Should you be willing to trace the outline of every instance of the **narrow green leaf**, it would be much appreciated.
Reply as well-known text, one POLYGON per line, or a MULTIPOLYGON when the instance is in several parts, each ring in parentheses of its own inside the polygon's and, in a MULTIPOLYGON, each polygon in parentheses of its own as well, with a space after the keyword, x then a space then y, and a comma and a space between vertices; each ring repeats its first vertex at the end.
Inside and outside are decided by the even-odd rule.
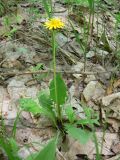
POLYGON ((39 105, 33 100, 30 98, 23 98, 19 100, 19 105, 22 110, 30 112, 34 114, 36 114, 41 113, 41 109, 39 105))
POLYGON ((81 5, 87 7, 88 5, 88 1, 86 0, 64 0, 64 2, 72 5, 72 4, 81 5))
POLYGON ((16 139, 11 138, 10 137, 9 142, 11 146, 11 150, 12 149, 14 153, 17 153, 19 149, 19 148, 15 140, 16 139))
POLYGON ((49 89, 50 89, 50 96, 53 101, 59 105, 60 105, 64 104, 67 96, 67 88, 64 81, 63 80, 60 74, 57 74, 56 77, 56 82, 57 94, 56 96, 55 89, 54 79, 51 81, 49 89), (57 99, 56 101, 56 97, 57 95, 57 99))
POLYGON ((99 125, 99 118, 98 114, 96 114, 92 108, 86 106, 85 107, 83 103, 83 108, 85 115, 85 117, 87 118, 83 119, 77 121, 77 124, 81 124, 80 123, 84 125, 87 124, 93 124, 91 125, 95 124, 99 125))
POLYGON ((55 140, 50 141, 44 149, 43 147, 43 149, 38 155, 35 159, 36 160, 44 160, 42 159, 47 160, 49 159, 50 160, 55 160, 56 144, 56 139, 53 139, 55 140))
POLYGON ((94 8, 94 0, 88 0, 90 10, 93 11, 95 10, 93 10, 94 8))
POLYGON ((46 12, 49 18, 51 18, 51 13, 50 9, 52 8, 49 3, 48 0, 42 0, 42 2, 44 6, 46 12))
POLYGON ((18 112, 16 117, 14 123, 12 130, 12 137, 15 138, 17 129, 17 125, 21 112, 22 111, 18 112))
POLYGON ((83 144, 87 143, 90 138, 92 135, 92 133, 82 129, 78 128, 77 128, 72 125, 67 124, 66 126, 67 132, 70 136, 78 140, 79 140, 80 143, 83 144))
POLYGON ((65 111, 66 114, 68 119, 70 122, 71 123, 73 123, 76 119, 76 117, 73 109, 72 106, 66 106, 65 111))
POLYGON ((77 31, 76 31, 74 26, 72 22, 69 20, 69 22, 73 30, 76 40, 79 44, 81 49, 81 53, 83 54, 85 50, 85 47, 84 47, 82 42, 77 31))
POLYGON ((106 31, 103 31, 102 35, 101 35, 100 39, 103 43, 104 50, 105 50, 111 53, 112 51, 112 49, 111 49, 109 41, 107 36, 106 31))
POLYGON ((16 142, 12 139, 8 140, 10 139, 6 139, 1 137, 0 140, 0 146, 5 152, 8 157, 9 160, 23 160, 18 156, 17 151, 18 153, 18 148, 16 142))
POLYGON ((120 11, 119 13, 115 15, 115 17, 117 21, 117 23, 120 23, 120 11))
POLYGON ((88 118, 86 119, 91 119, 92 117, 93 114, 94 116, 94 110, 91 108, 83 105, 83 109, 86 117, 88 118))
POLYGON ((78 124, 84 125, 91 124, 95 124, 99 125, 99 123, 97 119, 83 119, 79 120, 75 123, 78 124))
POLYGON ((26 158, 28 159, 25 160, 55 160, 56 145, 56 139, 51 140, 39 153, 34 153, 32 157, 32 155, 26 158))
POLYGON ((33 160, 37 157, 39 153, 34 153, 30 155, 24 160, 33 160))
POLYGON ((45 91, 40 91, 38 95, 38 99, 41 106, 41 114, 45 115, 46 116, 51 119, 54 123, 55 125, 56 118, 55 113, 52 106, 52 100, 50 98, 49 91, 47 90, 43 90, 45 91))
POLYGON ((49 106, 49 109, 52 105, 52 100, 50 98, 50 94, 48 90, 42 90, 44 91, 40 91, 38 95, 38 99, 41 106, 44 107, 48 108, 49 106))

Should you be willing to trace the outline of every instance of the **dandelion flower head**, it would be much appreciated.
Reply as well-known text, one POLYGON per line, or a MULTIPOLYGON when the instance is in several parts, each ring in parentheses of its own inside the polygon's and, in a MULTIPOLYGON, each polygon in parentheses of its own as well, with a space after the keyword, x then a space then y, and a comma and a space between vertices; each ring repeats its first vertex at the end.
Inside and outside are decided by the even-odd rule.
POLYGON ((60 18, 51 18, 51 19, 45 22, 45 27, 49 29, 49 30, 56 29, 62 29, 63 28, 65 24, 62 22, 60 18))

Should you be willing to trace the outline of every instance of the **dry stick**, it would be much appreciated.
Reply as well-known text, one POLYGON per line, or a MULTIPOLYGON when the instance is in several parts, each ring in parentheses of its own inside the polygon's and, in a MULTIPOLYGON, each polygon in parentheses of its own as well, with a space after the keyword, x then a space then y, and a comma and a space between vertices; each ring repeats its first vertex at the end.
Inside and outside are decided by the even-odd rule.
MULTIPOLYGON (((0 73, 0 76, 7 76, 8 75, 13 76, 16 75, 14 76, 21 75, 30 74, 34 74, 49 73, 53 73, 53 70, 41 70, 39 71, 33 71, 19 72, 14 72, 0 73)), ((99 74, 108 73, 112 72, 111 73, 113 72, 116 73, 120 73, 118 70, 110 70, 108 71, 94 72, 89 72, 85 71, 87 72, 72 71, 57 71, 57 73, 61 73, 72 74, 76 74, 89 75, 99 74)))
MULTIPOLYGON (((21 129, 28 128, 35 129, 40 130, 38 129, 43 129, 43 130, 47 128, 52 128, 52 125, 48 125, 44 127, 40 126, 41 127, 38 126, 37 128, 36 124, 32 123, 28 123, 30 124, 24 122, 22 119, 19 119, 20 124, 17 124, 16 128, 21 129)), ((12 127, 13 128, 14 127, 14 123, 12 121, 15 119, 11 119, 13 120, 11 121, 8 119, 4 118, 5 126, 12 127)), ((0 122, 0 126, 1 128, 1 124, 0 122)), ((0 121, 1 123, 1 119, 0 121)))
MULTIPOLYGON (((38 130, 42 130, 40 129, 44 130, 49 127, 50 129, 52 126, 41 127, 37 127, 23 124, 20 126, 16 126, 17 129, 23 129, 28 128, 38 130), (23 125, 23 126, 22 127, 22 125, 23 125)), ((5 124, 5 126, 12 128, 14 127, 14 124, 5 124)), ((0 126, 1 128, 1 124, 0 126)))
POLYGON ((0 62, 0 67, 8 58, 7 56, 5 59, 0 62))

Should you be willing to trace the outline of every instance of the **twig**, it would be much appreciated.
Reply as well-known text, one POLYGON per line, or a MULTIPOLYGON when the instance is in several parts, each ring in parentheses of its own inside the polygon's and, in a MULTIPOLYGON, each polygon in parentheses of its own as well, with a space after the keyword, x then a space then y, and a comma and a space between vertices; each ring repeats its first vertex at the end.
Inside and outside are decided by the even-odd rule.
POLYGON ((117 155, 111 158, 107 159, 108 160, 119 160, 120 158, 120 154, 117 155))
MULTIPOLYGON (((95 75, 99 74, 97 75, 105 73, 111 73, 109 72, 114 73, 112 72, 116 73, 120 73, 118 70, 111 70, 107 71, 95 72, 88 72, 90 71, 86 72, 88 71, 84 72, 75 71, 71 71, 65 70, 67 71, 59 71, 61 70, 57 71, 57 73, 61 73, 72 74, 81 74, 81 76, 84 75, 93 75, 97 74, 95 75)), ((13 76, 17 75, 15 76, 19 75, 32 74, 50 73, 53 73, 53 70, 42 70, 38 71, 33 71, 19 72, 13 72, 15 71, 12 72, 0 73, 0 76, 7 76, 8 75, 13 76)))
POLYGON ((0 62, 0 66, 9 58, 7 57, 0 62))
MULTIPOLYGON (((26 124, 20 120, 20 122, 21 123, 17 124, 16 128, 21 129, 29 128, 32 129, 40 130, 44 130, 48 128, 52 128, 52 125, 47 126, 43 127, 39 127, 35 126, 35 124, 30 123, 32 124, 26 124)), ((5 119, 5 126, 12 128, 14 127, 14 126, 13 122, 11 125, 11 121, 9 124, 5 119)), ((0 122, 0 128, 2 126, 1 123, 1 119, 0 122)))

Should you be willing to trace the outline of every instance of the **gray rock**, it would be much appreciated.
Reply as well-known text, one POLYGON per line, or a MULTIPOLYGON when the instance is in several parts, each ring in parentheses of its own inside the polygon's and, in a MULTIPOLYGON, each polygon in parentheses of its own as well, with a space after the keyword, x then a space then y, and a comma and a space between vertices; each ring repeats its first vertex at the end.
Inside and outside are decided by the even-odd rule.
POLYGON ((96 51, 98 55, 103 56, 105 56, 109 54, 110 53, 104 50, 102 50, 98 48, 96 51))
POLYGON ((10 97, 13 102, 16 102, 21 96, 26 97, 36 98, 36 96, 39 90, 39 86, 38 85, 32 86, 29 87, 25 86, 25 81, 28 79, 22 79, 22 76, 20 79, 20 77, 18 78, 16 77, 12 79, 9 83, 7 87, 7 90, 10 96, 10 97))
POLYGON ((87 84, 91 81, 95 81, 96 79, 95 75, 87 75, 86 80, 85 78, 85 83, 87 83, 87 84))
POLYGON ((95 51, 89 51, 86 55, 87 58, 91 58, 95 56, 95 51))
POLYGON ((71 40, 69 39, 64 35, 62 33, 58 33, 56 36, 56 40, 59 46, 62 47, 69 41, 71 40))
POLYGON ((104 57, 109 54, 109 52, 102 50, 98 48, 97 47, 96 51, 89 51, 86 55, 87 58, 91 58, 95 56, 95 55, 100 56, 104 56, 104 57))
MULTIPOLYGON (((82 72, 84 67, 84 63, 78 62, 77 63, 77 64, 72 67, 72 70, 78 72, 82 72)), ((80 74, 74 74, 72 75, 76 78, 78 78, 82 75, 80 74)))
POLYGON ((77 63, 77 64, 72 67, 72 70, 80 72, 82 71, 84 67, 84 63, 78 62, 77 63))
POLYGON ((85 96, 86 101, 89 101, 93 99, 95 100, 96 99, 103 97, 105 93, 105 91, 102 86, 98 81, 90 81, 86 87, 83 92, 84 98, 85 96))
POLYGON ((117 93, 116 93, 103 97, 102 100, 103 105, 106 106, 110 105, 110 103, 116 99, 120 99, 120 92, 119 92, 117 93))
MULTIPOLYGON (((15 106, 14 105, 11 109, 11 100, 9 95, 7 91, 7 89, 6 89, 1 86, 0 87, 0 109, 2 112, 2 116, 6 119, 10 120, 11 119, 15 119, 17 114, 17 110, 15 106)), ((5 120, 4 123, 6 124, 5 120)))
POLYGON ((7 89, 11 99, 12 100, 15 102, 17 100, 23 95, 25 95, 26 89, 26 88, 23 81, 15 79, 12 79, 10 83, 8 84, 7 89))
POLYGON ((36 55, 35 51, 32 47, 28 47, 28 46, 24 44, 16 43, 9 42, 7 43, 0 48, 0 52, 7 58, 12 59, 10 60, 14 61, 16 60, 20 57, 24 58, 25 62, 32 62, 33 57, 36 55))

